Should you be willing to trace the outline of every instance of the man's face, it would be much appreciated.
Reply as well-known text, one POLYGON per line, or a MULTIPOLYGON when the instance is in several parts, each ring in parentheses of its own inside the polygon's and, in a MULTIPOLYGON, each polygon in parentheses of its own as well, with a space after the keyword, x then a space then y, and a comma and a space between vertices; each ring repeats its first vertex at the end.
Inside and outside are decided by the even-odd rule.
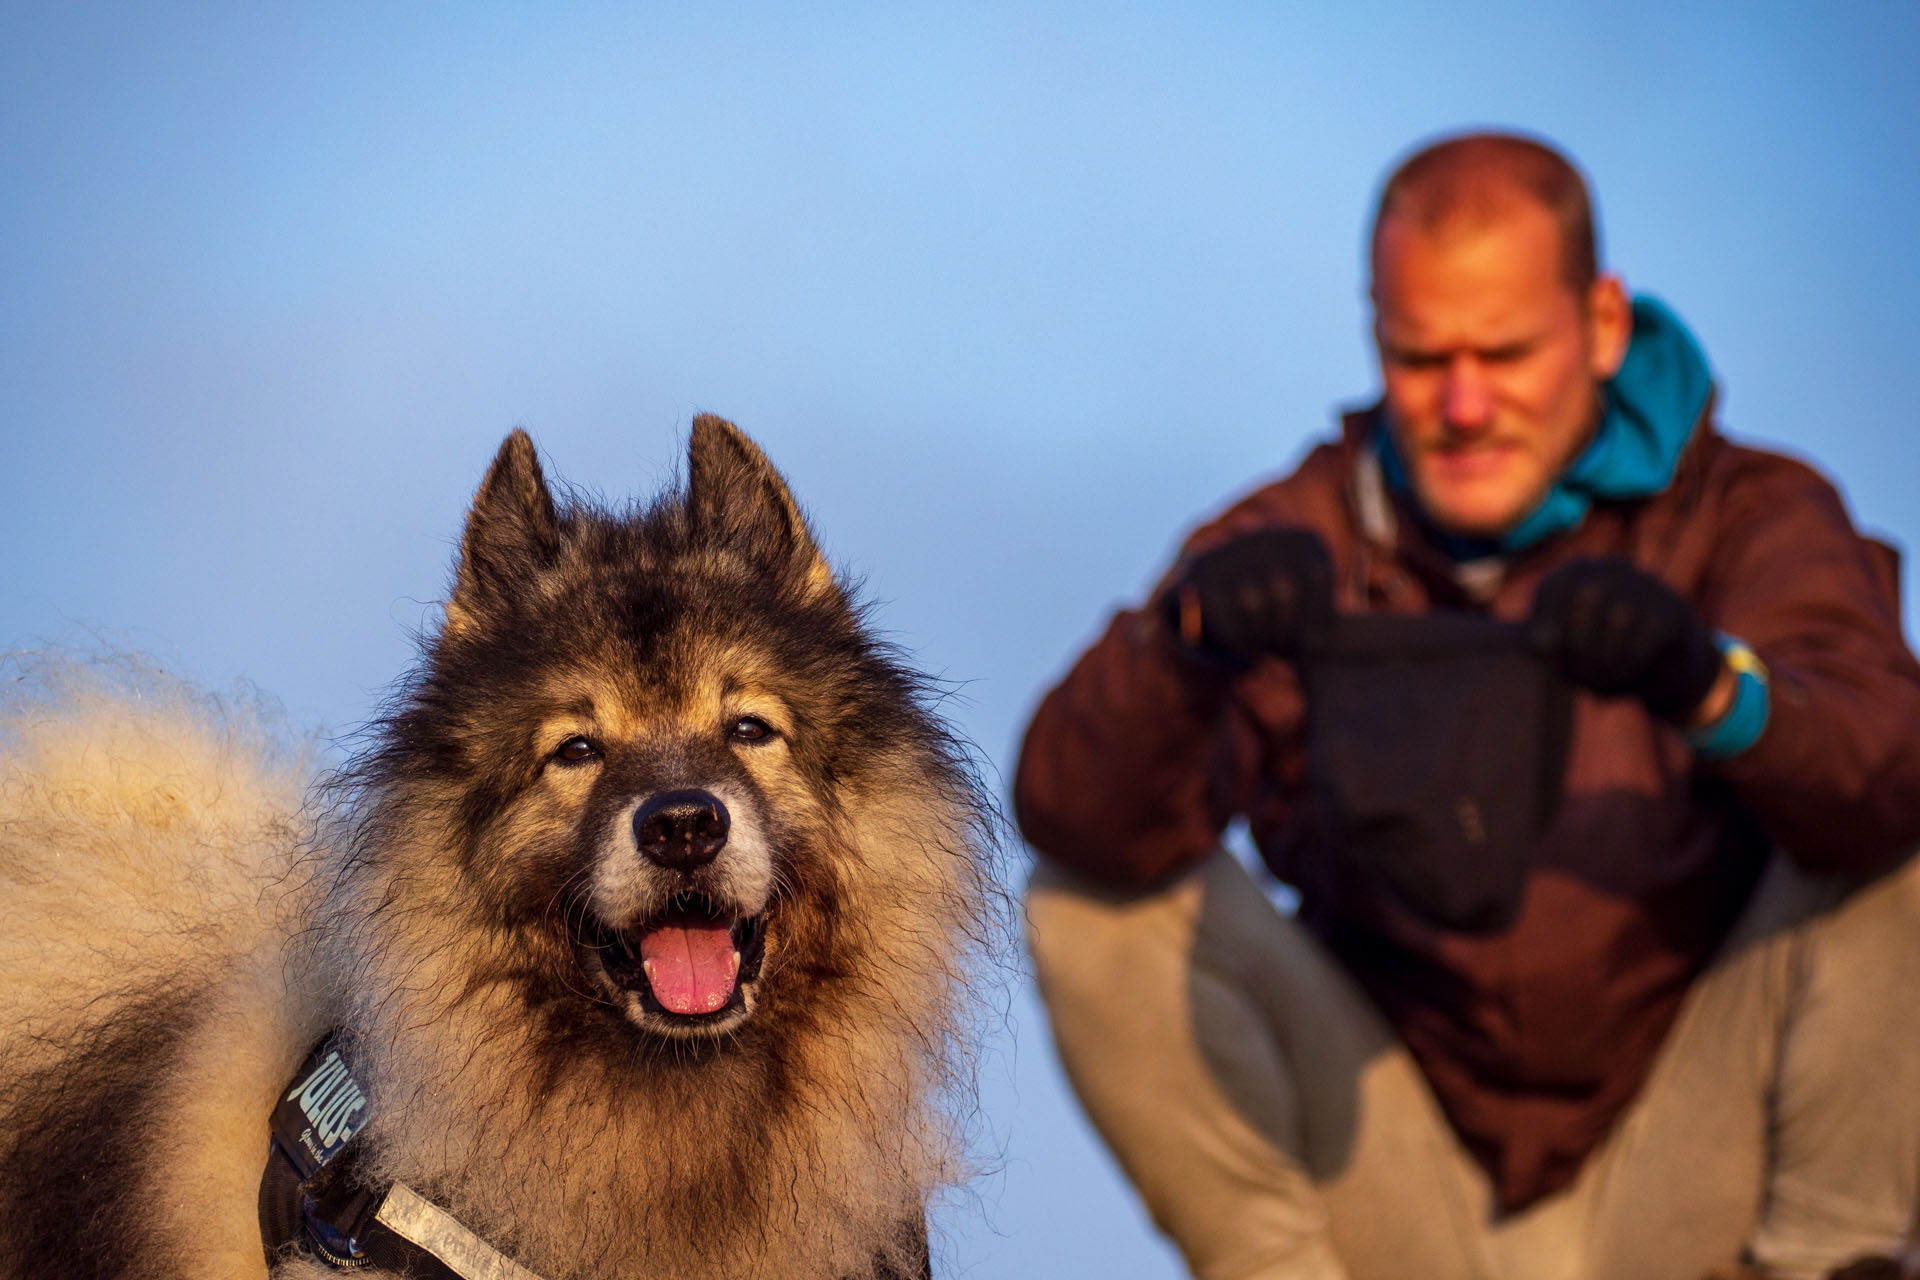
POLYGON ((1597 420, 1599 384, 1617 370, 1631 330, 1630 310, 1617 277, 1602 277, 1583 298, 1561 276, 1559 232, 1549 212, 1530 201, 1520 201, 1480 229, 1438 235, 1390 215, 1380 228, 1374 260, 1375 331, 1385 396, 1398 447, 1423 510, 1442 530, 1470 536, 1495 536, 1512 528, 1528 515, 1585 444, 1597 420))

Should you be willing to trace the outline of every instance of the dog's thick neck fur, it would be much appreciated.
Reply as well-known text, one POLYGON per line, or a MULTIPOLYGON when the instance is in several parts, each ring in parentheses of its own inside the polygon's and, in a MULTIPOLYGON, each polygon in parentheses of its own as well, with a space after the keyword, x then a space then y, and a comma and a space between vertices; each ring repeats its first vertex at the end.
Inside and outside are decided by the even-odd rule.
POLYGON ((437 937, 468 908, 408 876, 363 863, 336 884, 327 934, 344 944, 327 962, 348 994, 343 1020, 371 1082, 365 1158, 374 1177, 405 1182, 438 1200, 489 1241, 550 1280, 603 1276, 864 1277, 877 1263, 911 1275, 915 1226, 930 1194, 965 1175, 961 1138, 943 1110, 967 1065, 958 1060, 960 945, 928 934, 929 913, 949 913, 972 892, 940 875, 964 834, 925 812, 873 811, 867 819, 894 839, 917 830, 916 848, 849 848, 845 857, 893 871, 892 883, 850 891, 829 926, 856 940, 803 1006, 764 1009, 777 1028, 758 1028, 714 1046, 637 1042, 622 1025, 598 1043, 543 1040, 509 947, 491 974, 446 955, 437 937))

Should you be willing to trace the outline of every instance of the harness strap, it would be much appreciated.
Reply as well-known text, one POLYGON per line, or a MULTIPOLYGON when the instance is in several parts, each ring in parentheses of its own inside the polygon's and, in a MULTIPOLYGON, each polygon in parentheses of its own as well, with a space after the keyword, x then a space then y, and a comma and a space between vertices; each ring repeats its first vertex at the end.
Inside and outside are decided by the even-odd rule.
POLYGON ((471 1280, 541 1280, 538 1276, 498 1252, 446 1212, 401 1183, 392 1185, 374 1217, 377 1225, 436 1260, 448 1274, 471 1280))
POLYGON ((270 1117, 271 1140, 261 1181, 258 1208, 263 1248, 270 1264, 296 1249, 337 1269, 375 1268, 425 1280, 541 1280, 538 1276, 505 1257, 447 1213, 404 1184, 376 1185, 359 1176, 353 1142, 366 1111, 366 1098, 353 1073, 342 1037, 334 1033, 314 1048, 270 1117))

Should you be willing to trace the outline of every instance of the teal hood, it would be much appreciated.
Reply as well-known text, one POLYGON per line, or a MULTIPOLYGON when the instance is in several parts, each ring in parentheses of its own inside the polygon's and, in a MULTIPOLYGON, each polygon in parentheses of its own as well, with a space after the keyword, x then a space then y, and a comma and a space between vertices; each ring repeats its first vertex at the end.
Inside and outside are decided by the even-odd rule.
MULTIPOLYGON (((1681 455, 1710 400, 1713 382, 1707 360, 1689 330, 1662 302, 1642 294, 1632 302, 1633 327, 1628 349, 1617 374, 1604 385, 1605 404, 1600 428, 1534 510, 1499 539, 1443 538, 1443 544, 1454 558, 1464 560, 1519 551, 1581 524, 1595 500, 1628 500, 1660 493, 1671 483, 1681 455)), ((1385 478, 1393 491, 1410 496, 1411 486, 1388 430, 1373 433, 1385 478)))

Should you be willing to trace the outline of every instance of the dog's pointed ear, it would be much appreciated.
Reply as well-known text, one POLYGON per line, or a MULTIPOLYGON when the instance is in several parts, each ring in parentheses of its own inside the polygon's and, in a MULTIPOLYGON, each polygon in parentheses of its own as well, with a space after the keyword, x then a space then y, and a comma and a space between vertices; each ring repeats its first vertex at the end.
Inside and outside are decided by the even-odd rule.
POLYGON ((733 424, 717 416, 705 413, 694 418, 689 445, 689 512, 697 533, 741 550, 749 556, 794 574, 806 595, 834 590, 832 573, 785 482, 759 448, 733 424))
POLYGON ((454 591, 446 609, 448 630, 459 630, 513 599, 538 572, 551 565, 559 545, 559 521, 531 439, 524 430, 516 429, 504 440, 474 499, 463 533, 454 591))

